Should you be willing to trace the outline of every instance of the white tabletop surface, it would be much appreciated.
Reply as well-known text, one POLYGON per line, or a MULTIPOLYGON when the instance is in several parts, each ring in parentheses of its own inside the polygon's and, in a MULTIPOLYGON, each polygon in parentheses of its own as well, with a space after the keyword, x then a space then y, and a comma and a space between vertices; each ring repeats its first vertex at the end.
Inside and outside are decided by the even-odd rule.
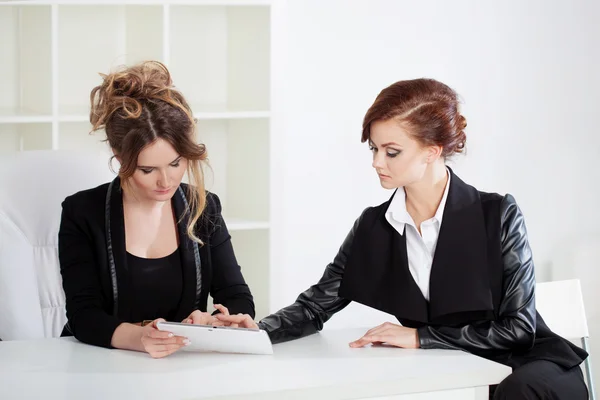
POLYGON ((274 355, 245 355, 179 352, 163 359, 153 359, 145 353, 100 348, 83 344, 72 338, 0 342, 0 399, 33 398, 38 399, 174 399, 243 398, 278 399, 302 398, 353 399, 361 397, 413 393, 481 386, 498 383, 511 372, 510 368, 460 351, 436 350, 411 350, 380 346, 355 349, 347 347, 349 342, 360 337, 367 329, 328 330, 302 339, 274 345, 274 355))

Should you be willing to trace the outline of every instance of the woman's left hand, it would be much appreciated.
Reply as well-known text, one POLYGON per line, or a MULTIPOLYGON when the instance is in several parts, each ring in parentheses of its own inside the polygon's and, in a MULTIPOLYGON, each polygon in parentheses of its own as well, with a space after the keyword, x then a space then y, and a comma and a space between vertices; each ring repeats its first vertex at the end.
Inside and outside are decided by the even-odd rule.
POLYGON ((227 326, 232 327, 239 327, 253 329, 259 330, 258 326, 251 316, 247 314, 227 315, 222 314, 218 314, 215 316, 227 326))
MULTIPOLYGON (((191 313, 187 318, 182 321, 184 323, 204 325, 221 326, 225 325, 225 323, 216 318, 215 315, 212 315, 209 313, 196 310, 191 313)), ((213 305, 221 314, 225 315, 229 315, 229 310, 225 306, 218 304, 213 305)))
POLYGON ((183 323, 203 325, 213 325, 213 323, 217 321, 212 315, 206 312, 202 312, 198 310, 194 310, 188 317, 182 321, 183 323))
POLYGON ((370 343, 385 343, 394 346, 404 348, 420 348, 417 330, 388 322, 387 322, 370 330, 361 338, 348 344, 353 348, 362 347, 370 343))

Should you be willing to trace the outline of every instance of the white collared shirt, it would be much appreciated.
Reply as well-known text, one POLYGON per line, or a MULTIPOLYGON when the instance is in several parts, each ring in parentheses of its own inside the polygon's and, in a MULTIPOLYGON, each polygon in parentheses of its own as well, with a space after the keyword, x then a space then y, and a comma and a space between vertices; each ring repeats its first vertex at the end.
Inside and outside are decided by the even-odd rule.
POLYGON ((403 187, 398 188, 386 212, 385 216, 387 220, 401 235, 405 234, 407 252, 409 268, 410 272, 421 291, 425 299, 429 301, 429 286, 430 274, 447 198, 450 184, 450 174, 448 171, 448 178, 442 199, 434 216, 430 219, 423 221, 421 225, 421 235, 419 232, 412 218, 406 208, 406 194, 403 187))

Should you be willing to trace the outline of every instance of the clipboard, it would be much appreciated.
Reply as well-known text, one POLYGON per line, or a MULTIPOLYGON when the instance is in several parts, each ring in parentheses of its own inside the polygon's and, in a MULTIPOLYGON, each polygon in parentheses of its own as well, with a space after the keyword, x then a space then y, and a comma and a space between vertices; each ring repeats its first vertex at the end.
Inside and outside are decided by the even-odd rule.
POLYGON ((245 328, 236 328, 220 326, 201 325, 173 322, 158 322, 157 325, 158 330, 171 332, 175 335, 188 338, 191 342, 189 346, 185 346, 180 350, 189 351, 231 353, 248 354, 269 355, 273 354, 272 344, 266 331, 257 329, 245 328))

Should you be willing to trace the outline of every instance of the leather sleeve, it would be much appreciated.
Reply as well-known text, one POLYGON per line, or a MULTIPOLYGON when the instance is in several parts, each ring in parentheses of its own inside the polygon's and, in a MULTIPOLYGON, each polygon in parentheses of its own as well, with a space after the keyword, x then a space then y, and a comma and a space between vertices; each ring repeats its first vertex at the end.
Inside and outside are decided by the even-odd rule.
POLYGON ((267 332, 272 342, 277 343, 299 338, 315 333, 323 328, 323 324, 337 312, 346 307, 351 301, 338 297, 338 293, 348 255, 353 242, 356 229, 360 222, 362 214, 354 224, 352 229, 347 236, 334 259, 326 268, 319 282, 309 288, 298 296, 296 302, 263 319, 258 323, 259 327, 267 332))
POLYGON ((479 324, 472 324, 459 327, 437 327, 425 326, 418 329, 419 341, 422 348, 460 349, 476 354, 484 354, 493 351, 506 351, 532 348, 534 342, 536 329, 535 288, 534 266, 531 250, 528 241, 524 218, 514 198, 507 194, 502 200, 500 207, 501 213, 501 238, 502 258, 504 267, 503 284, 503 296, 500 304, 498 320, 479 324))

